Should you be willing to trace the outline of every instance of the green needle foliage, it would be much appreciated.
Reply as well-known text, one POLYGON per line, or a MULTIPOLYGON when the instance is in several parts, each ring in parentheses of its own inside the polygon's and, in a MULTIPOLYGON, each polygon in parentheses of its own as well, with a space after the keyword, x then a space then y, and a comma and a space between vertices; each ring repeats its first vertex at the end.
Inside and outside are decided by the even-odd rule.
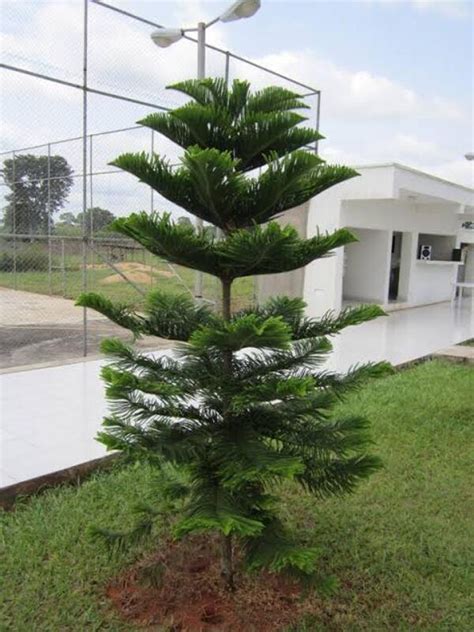
MULTIPOLYGON (((292 478, 317 498, 351 492, 359 482, 379 467, 379 460, 368 453, 367 421, 359 416, 334 417, 331 411, 334 403, 365 380, 389 370, 386 363, 358 366, 343 376, 320 369, 332 347, 328 336, 384 314, 376 305, 353 308, 318 319, 306 318, 302 300, 278 297, 254 309, 231 313, 232 282, 239 277, 283 272, 299 268, 357 239, 346 228, 305 240, 290 226, 281 227, 275 220, 281 213, 358 174, 345 166, 330 166, 304 147, 321 136, 301 123, 306 119, 294 111, 305 107, 299 96, 276 86, 252 93, 247 82, 235 81, 229 90, 223 80, 208 79, 177 84, 173 88, 191 97, 193 101, 168 113, 150 115, 141 122, 184 148, 180 167, 173 167, 159 155, 123 154, 112 163, 130 173, 175 204, 220 229, 217 236, 173 221, 168 214, 137 213, 114 222, 115 229, 166 260, 216 276, 222 284, 222 305, 218 314, 188 298, 152 291, 141 314, 94 294, 84 294, 77 303, 97 310, 138 337, 145 334, 182 341, 175 358, 155 358, 141 354, 118 340, 107 340, 102 349, 114 362, 102 371, 112 409, 98 438, 108 447, 152 461, 169 476, 168 501, 174 496, 180 507, 173 529, 176 537, 197 531, 217 532, 222 539, 222 574, 230 590, 234 588, 234 551, 237 543, 244 552, 248 567, 291 571, 310 577, 315 571, 318 552, 294 542, 278 515, 279 483, 292 478)), ((143 532, 149 533, 150 512, 131 535, 131 541, 143 532)), ((123 534, 110 537, 123 544, 123 534)))

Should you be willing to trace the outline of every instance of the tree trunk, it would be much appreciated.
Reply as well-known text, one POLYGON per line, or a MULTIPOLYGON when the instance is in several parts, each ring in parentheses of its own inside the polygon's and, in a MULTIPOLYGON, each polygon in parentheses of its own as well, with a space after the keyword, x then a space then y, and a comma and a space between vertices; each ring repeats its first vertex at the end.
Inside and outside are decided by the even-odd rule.
POLYGON ((222 280, 222 315, 225 321, 229 321, 231 316, 231 287, 232 281, 222 280))
MULTIPOLYGON (((230 320, 231 316, 231 287, 232 281, 222 280, 222 314, 223 318, 226 322, 230 320)), ((232 351, 223 351, 223 368, 224 374, 231 377, 232 371, 232 351)), ((227 407, 226 402, 224 402, 224 414, 227 407)))
POLYGON ((222 575, 225 580, 227 589, 232 592, 235 592, 234 575, 233 559, 232 540, 232 535, 226 535, 228 536, 222 535, 222 575))
MULTIPOLYGON (((232 535, 222 535, 222 575, 226 583, 227 589, 232 592, 235 591, 234 576, 232 540, 232 535)), ((229 321, 231 317, 231 281, 222 280, 222 316, 225 321, 229 321)), ((223 373, 231 379, 232 375, 232 351, 223 351, 223 373)), ((223 406, 223 413, 224 421, 227 416, 228 402, 224 399, 223 406)))

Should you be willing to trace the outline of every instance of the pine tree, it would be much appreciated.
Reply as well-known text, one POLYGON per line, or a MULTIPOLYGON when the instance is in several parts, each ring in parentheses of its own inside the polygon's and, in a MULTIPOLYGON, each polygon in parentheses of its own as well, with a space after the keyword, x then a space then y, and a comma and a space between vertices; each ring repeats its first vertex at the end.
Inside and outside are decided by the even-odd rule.
POLYGON ((137 336, 145 334, 182 342, 173 358, 147 356, 118 340, 105 341, 103 349, 114 361, 102 371, 112 410, 98 438, 109 448, 137 455, 177 474, 177 481, 167 485, 167 493, 185 498, 184 508, 173 529, 177 537, 197 531, 217 532, 222 542, 222 573, 228 588, 234 589, 234 547, 241 547, 248 567, 313 574, 318 552, 295 543, 278 516, 279 484, 292 478, 316 498, 351 492, 359 482, 379 467, 379 459, 366 452, 369 443, 366 420, 357 415, 335 416, 331 408, 346 392, 389 369, 385 363, 360 365, 342 376, 320 368, 332 348, 328 338, 345 328, 380 316, 383 312, 375 305, 351 308, 317 319, 304 317, 304 301, 277 296, 264 305, 231 313, 232 282, 243 276, 281 273, 300 268, 357 239, 345 228, 304 240, 292 226, 282 226, 273 219, 333 186, 359 174, 349 167, 328 165, 306 147, 321 137, 317 131, 303 126, 304 117, 295 111, 305 107, 300 96, 277 86, 251 93, 248 82, 235 80, 229 90, 222 79, 188 80, 171 87, 193 100, 169 113, 151 114, 139 123, 169 138, 185 150, 177 169, 159 155, 124 154, 111 163, 131 174, 186 211, 216 227, 219 232, 201 231, 166 214, 137 213, 114 221, 115 229, 165 260, 218 277, 222 288, 222 304, 218 313, 185 297, 152 290, 141 313, 92 293, 83 295, 77 303, 97 310, 137 336))

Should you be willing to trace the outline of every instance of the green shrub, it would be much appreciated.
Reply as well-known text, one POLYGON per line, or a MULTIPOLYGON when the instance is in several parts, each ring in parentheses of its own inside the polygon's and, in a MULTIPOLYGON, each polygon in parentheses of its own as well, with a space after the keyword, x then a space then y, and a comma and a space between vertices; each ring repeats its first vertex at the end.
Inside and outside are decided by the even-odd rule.
POLYGON ((33 245, 29 247, 23 247, 16 252, 16 266, 15 263, 15 255, 14 251, 3 252, 0 256, 0 272, 12 272, 16 269, 17 272, 37 271, 47 271, 49 266, 49 259, 47 251, 43 250, 41 247, 33 245))

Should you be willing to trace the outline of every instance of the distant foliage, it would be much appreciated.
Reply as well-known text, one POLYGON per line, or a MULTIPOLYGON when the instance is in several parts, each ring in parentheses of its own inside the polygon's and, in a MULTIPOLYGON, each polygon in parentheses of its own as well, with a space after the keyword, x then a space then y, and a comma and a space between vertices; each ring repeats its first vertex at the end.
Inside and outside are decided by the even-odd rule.
POLYGON ((8 204, 4 211, 3 223, 5 232, 30 235, 48 232, 48 227, 52 226, 54 216, 65 204, 73 183, 72 175, 73 170, 64 157, 57 155, 49 156, 45 155, 19 154, 13 159, 6 159, 1 170, 4 180, 10 191, 6 196, 8 204))
POLYGON ((116 217, 111 211, 98 207, 88 208, 86 213, 80 212, 76 215, 71 212, 67 212, 60 215, 59 220, 55 227, 55 234, 66 236, 80 236, 84 233, 90 235, 109 234, 111 226, 116 217))
POLYGON ((49 267, 49 257, 47 251, 39 245, 25 246, 21 245, 15 254, 12 248, 6 252, 2 252, 0 256, 0 272, 40 272, 47 271, 49 267))

